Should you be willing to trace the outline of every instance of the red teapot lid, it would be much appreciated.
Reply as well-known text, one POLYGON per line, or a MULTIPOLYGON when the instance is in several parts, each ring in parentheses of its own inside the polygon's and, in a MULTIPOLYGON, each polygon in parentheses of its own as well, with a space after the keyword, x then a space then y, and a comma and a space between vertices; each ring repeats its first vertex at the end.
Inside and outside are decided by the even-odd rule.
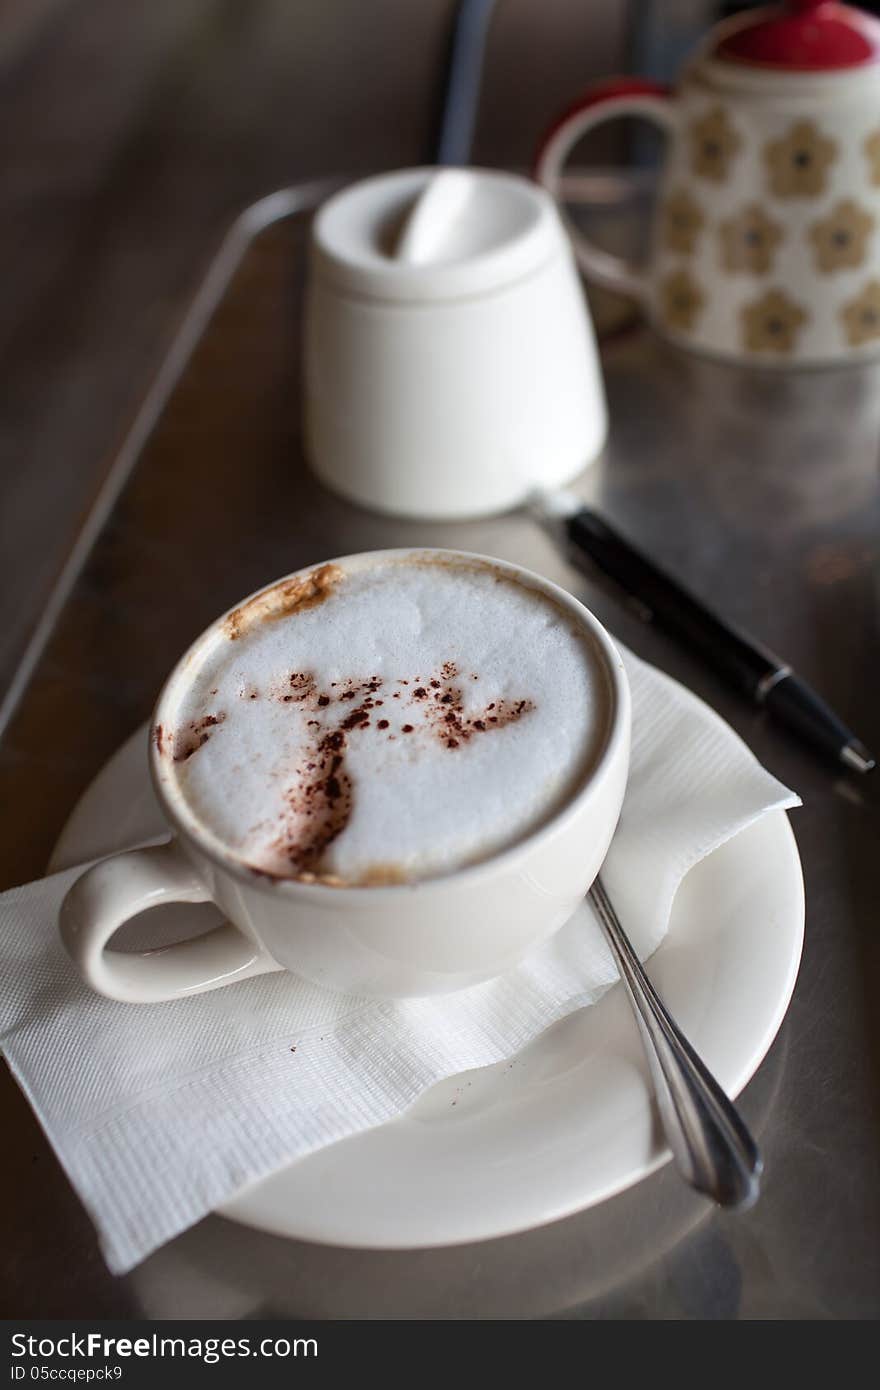
POLYGON ((721 26, 713 55, 724 61, 768 69, 808 72, 831 71, 859 67, 880 61, 880 22, 860 9, 830 0, 789 0, 786 4, 750 11, 721 26))

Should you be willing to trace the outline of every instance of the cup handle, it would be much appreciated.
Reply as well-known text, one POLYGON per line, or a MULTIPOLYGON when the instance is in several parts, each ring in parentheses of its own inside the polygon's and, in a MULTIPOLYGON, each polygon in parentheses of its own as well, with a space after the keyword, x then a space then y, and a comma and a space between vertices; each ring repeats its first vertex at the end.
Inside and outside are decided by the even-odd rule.
POLYGON ((105 948, 112 935, 129 919, 143 911, 171 902, 207 902, 212 897, 174 841, 166 844, 118 854, 91 866, 70 888, 61 906, 59 920, 62 941, 87 983, 100 994, 122 1002, 143 1003, 163 1001, 209 990, 282 968, 270 956, 229 923, 216 928, 197 938, 141 953, 125 953, 105 948))
MULTIPOLYGON (((670 90, 666 85, 640 79, 614 79, 595 85, 558 119, 542 139, 535 165, 535 178, 559 201, 563 167, 574 145, 591 129, 606 121, 624 116, 641 116, 656 123, 668 134, 675 130, 676 118, 670 90)), ((583 236, 566 217, 566 223, 578 264, 587 277, 606 288, 646 301, 648 296, 647 277, 641 269, 625 259, 600 249, 583 236)))

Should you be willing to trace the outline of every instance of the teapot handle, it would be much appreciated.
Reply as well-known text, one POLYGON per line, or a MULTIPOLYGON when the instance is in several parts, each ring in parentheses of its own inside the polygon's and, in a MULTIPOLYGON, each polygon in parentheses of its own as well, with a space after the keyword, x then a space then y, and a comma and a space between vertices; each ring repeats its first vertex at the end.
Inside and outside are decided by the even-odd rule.
MULTIPOLYGON (((558 200, 560 195, 563 167, 574 145, 591 129, 606 121, 624 116, 640 116, 653 121, 668 134, 675 130, 676 118, 670 88, 663 84, 643 79, 624 78, 604 81, 593 86, 557 120, 542 139, 535 165, 535 178, 558 200)), ((586 276, 601 286, 646 301, 648 294, 647 278, 643 270, 626 259, 600 249, 583 236, 566 217, 566 223, 578 264, 586 276)))

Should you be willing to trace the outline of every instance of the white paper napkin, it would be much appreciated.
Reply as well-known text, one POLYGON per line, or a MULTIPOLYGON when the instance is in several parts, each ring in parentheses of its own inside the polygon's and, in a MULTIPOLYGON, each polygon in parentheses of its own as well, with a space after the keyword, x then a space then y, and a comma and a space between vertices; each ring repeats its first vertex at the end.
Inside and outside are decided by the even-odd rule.
MULTIPOLYGON (((59 904, 79 867, 0 895, 0 1045, 79 1196, 93 1218, 109 1268, 122 1273, 247 1185, 300 1156, 395 1117, 438 1079, 507 1058, 564 1015, 595 1002, 616 978, 616 969, 586 904, 558 934, 503 977, 452 996, 387 1003, 333 994, 285 974, 266 976, 190 999, 154 1005, 127 1005, 102 999, 82 984, 60 943, 56 927, 59 904)), ((641 958, 650 955, 666 933, 674 894, 684 875, 697 861, 771 809, 796 806, 799 799, 759 766, 752 754, 715 714, 676 683, 624 651, 634 710, 632 765, 622 816, 602 876, 641 958)))

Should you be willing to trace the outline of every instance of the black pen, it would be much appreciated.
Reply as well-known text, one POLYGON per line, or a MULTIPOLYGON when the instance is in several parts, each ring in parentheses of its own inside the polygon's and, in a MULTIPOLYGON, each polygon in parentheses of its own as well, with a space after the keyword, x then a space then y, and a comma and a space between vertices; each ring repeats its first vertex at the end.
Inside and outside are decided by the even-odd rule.
POLYGON ((867 774, 876 764, 872 755, 823 700, 786 662, 733 628, 637 550, 594 511, 568 493, 546 493, 535 502, 543 519, 561 524, 571 545, 634 599, 644 615, 701 657, 719 676, 796 733, 804 741, 856 771, 867 774))

